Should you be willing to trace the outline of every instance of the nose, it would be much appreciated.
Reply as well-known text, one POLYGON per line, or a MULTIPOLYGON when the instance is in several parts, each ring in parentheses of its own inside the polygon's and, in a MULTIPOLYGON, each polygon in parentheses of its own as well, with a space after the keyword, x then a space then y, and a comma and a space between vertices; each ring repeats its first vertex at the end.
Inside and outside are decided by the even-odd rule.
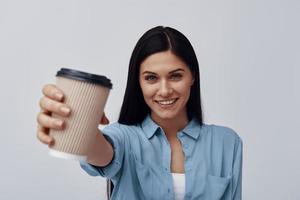
POLYGON ((159 86, 158 93, 158 95, 163 97, 167 97, 171 95, 173 91, 172 86, 168 83, 169 82, 164 80, 162 81, 161 82, 159 86))

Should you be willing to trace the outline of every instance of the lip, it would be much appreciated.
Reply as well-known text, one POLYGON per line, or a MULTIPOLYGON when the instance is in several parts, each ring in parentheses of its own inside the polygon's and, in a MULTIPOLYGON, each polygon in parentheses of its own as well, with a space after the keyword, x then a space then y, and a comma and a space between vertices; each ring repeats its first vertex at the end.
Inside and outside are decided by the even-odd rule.
POLYGON ((178 100, 178 98, 171 98, 169 99, 159 100, 155 100, 156 102, 163 101, 171 101, 175 99, 178 100))
POLYGON ((170 108, 174 106, 178 100, 179 98, 170 98, 172 99, 164 100, 155 100, 155 103, 157 103, 159 107, 164 108, 170 108), (163 101, 174 100, 175 99, 175 102, 173 104, 169 105, 163 105, 159 103, 159 101, 163 101))

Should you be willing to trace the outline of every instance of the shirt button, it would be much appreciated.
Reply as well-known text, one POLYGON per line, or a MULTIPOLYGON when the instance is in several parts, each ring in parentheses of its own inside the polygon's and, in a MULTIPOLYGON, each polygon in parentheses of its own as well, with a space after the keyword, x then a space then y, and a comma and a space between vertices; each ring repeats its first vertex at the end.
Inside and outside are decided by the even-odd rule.
POLYGON ((168 193, 170 193, 170 188, 168 188, 168 193))
POLYGON ((168 172, 168 168, 164 168, 166 172, 167 170, 168 172))

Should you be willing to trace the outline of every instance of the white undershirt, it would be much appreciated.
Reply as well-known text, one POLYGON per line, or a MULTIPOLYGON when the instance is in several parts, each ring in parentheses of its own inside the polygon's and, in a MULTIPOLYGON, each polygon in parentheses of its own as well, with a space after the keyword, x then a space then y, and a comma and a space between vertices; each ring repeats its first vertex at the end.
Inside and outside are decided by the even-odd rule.
POLYGON ((175 200, 182 200, 184 199, 185 191, 185 174, 183 173, 172 173, 173 180, 173 184, 175 196, 175 200))

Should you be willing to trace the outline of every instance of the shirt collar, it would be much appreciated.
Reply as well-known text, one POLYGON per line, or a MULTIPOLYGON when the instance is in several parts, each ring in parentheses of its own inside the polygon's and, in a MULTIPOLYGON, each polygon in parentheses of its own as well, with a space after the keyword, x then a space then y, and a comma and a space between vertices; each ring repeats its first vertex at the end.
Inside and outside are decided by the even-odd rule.
POLYGON ((151 114, 147 114, 147 115, 143 121, 141 125, 143 130, 149 140, 160 127, 153 121, 150 115, 151 114))
MULTIPOLYGON (((147 115, 141 124, 142 128, 148 139, 149 139, 156 133, 158 129, 162 128, 161 127, 153 121, 149 113, 147 115)), ((199 123, 197 119, 195 117, 191 120, 190 120, 186 127, 180 131, 195 139, 196 139, 199 137, 201 128, 199 123)))

